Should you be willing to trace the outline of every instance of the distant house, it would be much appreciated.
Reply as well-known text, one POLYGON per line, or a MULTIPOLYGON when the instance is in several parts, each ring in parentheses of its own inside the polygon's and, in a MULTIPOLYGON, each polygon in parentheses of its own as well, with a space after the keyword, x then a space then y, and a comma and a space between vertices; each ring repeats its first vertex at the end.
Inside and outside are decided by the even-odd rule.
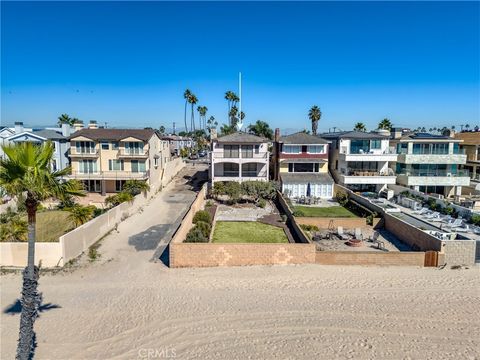
POLYGON ((344 131, 345 132, 325 133, 319 136, 330 141, 329 154, 329 164, 330 170, 336 182, 354 191, 363 191, 378 192, 384 189, 390 184, 392 185, 396 183, 396 177, 394 171, 390 168, 389 163, 397 161, 397 155, 394 147, 390 147, 389 141, 390 137, 390 132, 381 130, 376 132, 344 131))
MULTIPOLYGON (((70 135, 71 127, 65 123, 61 128, 50 128, 40 129, 24 128, 23 122, 16 122, 14 128, 2 128, 0 131, 2 146, 5 145, 25 142, 29 142, 41 144, 47 141, 50 141, 54 147, 54 152, 51 166, 54 171, 63 169, 70 165, 70 161, 68 155, 69 145, 68 136, 70 135)), ((0 150, 0 156, 4 156, 3 151, 0 150)))
POLYGON ((219 181, 235 181, 239 182, 248 181, 269 181, 269 153, 268 148, 269 140, 250 134, 243 132, 236 132, 232 134, 223 136, 217 138, 214 131, 212 132, 211 149, 210 179, 212 183, 219 181))
POLYGON ((273 156, 275 166, 274 173, 275 180, 280 181, 282 193, 290 197, 296 198, 303 197, 315 197, 329 199, 333 197, 333 188, 334 182, 328 171, 328 142, 322 138, 301 132, 284 136, 280 136, 279 129, 276 129, 273 156))
POLYGON ((178 135, 172 134, 170 135, 165 135, 161 136, 161 139, 169 142, 169 144, 171 155, 175 156, 179 156, 181 152, 182 149, 191 149, 195 144, 194 140, 190 137, 183 137, 178 135))
POLYGON ((76 131, 70 138, 71 149, 70 154, 72 166, 72 173, 71 177, 82 181, 87 192, 96 192, 104 195, 121 191, 127 180, 134 179, 147 181, 151 185, 156 184, 160 181, 163 168, 171 158, 168 140, 161 140, 157 132, 152 129, 110 129, 92 127, 76 131))

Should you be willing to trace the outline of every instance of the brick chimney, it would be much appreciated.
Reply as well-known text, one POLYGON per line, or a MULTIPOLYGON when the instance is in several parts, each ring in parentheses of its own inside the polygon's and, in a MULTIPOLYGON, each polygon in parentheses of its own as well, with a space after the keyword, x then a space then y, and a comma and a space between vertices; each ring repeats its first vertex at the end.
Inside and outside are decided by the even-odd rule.
POLYGON ((280 129, 278 128, 275 129, 274 140, 275 142, 279 142, 280 134, 280 129))
POLYGON ((88 127, 90 129, 98 129, 97 121, 93 120, 90 120, 88 127))
POLYGON ((24 130, 23 122, 15 122, 14 125, 15 130, 15 134, 19 134, 23 132, 24 130))

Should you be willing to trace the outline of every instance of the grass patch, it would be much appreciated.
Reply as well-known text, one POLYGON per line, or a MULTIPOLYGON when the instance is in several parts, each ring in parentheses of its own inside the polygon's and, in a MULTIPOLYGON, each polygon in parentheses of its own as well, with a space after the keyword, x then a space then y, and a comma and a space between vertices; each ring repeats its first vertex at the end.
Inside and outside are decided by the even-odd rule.
POLYGON ((294 206, 294 210, 303 213, 305 217, 339 217, 352 218, 357 217, 356 215, 347 209, 341 206, 323 207, 294 206))
POLYGON ((68 219, 70 213, 66 211, 56 210, 50 211, 43 211, 37 212, 36 217, 36 242, 57 242, 60 236, 71 230, 75 227, 73 223, 68 219))
POLYGON ((234 222, 218 221, 215 226, 212 242, 217 243, 288 243, 288 239, 282 228, 257 222, 234 222))

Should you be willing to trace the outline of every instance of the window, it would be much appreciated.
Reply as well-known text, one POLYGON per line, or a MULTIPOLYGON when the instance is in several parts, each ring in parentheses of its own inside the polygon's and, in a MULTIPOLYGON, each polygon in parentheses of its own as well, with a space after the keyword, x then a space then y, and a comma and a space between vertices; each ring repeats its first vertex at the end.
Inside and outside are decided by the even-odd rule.
POLYGON ((94 160, 80 160, 79 163, 79 173, 84 173, 82 174, 89 173, 96 173, 97 169, 97 162, 94 160))
POLYGON ((224 157, 227 158, 238 158, 239 156, 239 145, 224 145, 224 157))
POLYGON ((119 146, 119 143, 117 142, 112 142, 112 150, 118 150, 119 146))
POLYGON ((115 183, 115 190, 116 192, 120 192, 122 191, 125 184, 126 180, 116 180, 115 183))
POLYGON ((311 154, 320 154, 324 153, 324 145, 311 145, 309 146, 308 147, 307 152, 311 154))
POLYGON ((56 160, 52 160, 52 169, 53 171, 57 171, 57 162, 56 160))
POLYGON ((242 158, 253 158, 253 145, 242 145, 241 149, 242 153, 242 158))
POLYGON ((255 163, 245 163, 247 164, 242 164, 242 176, 249 177, 256 177, 257 175, 257 164, 255 163))
POLYGON ((83 154, 94 154, 95 152, 95 145, 93 142, 87 141, 77 141, 75 142, 76 148, 76 153, 83 154))
POLYGON ((107 142, 101 142, 101 149, 104 150, 109 150, 109 143, 107 142))
POLYGON ((132 160, 131 163, 131 171, 135 173, 145 172, 146 170, 146 165, 145 161, 132 160))
POLYGON ((371 140, 370 144, 370 148, 373 149, 381 149, 381 140, 377 139, 375 140, 371 140))
POLYGON ((315 168, 315 165, 317 165, 317 170, 318 168, 318 164, 310 163, 294 163, 294 171, 295 173, 300 172, 314 172, 315 168))
POLYGON ((260 145, 255 145, 255 154, 259 154, 259 151, 260 145))
POLYGON ((109 160, 109 170, 112 171, 123 171, 124 169, 124 164, 123 160, 109 160))
POLYGON ((239 176, 239 165, 234 163, 224 163, 223 174, 224 176, 237 177, 239 176))
POLYGON ((83 188, 88 192, 101 192, 101 181, 99 180, 83 180, 83 188))
POLYGON ((154 159, 154 166, 157 167, 158 167, 158 159, 156 156, 154 159))
POLYGON ((125 145, 125 153, 127 154, 136 155, 145 153, 143 151, 143 149, 144 145, 143 142, 126 142, 125 145))
POLYGON ((297 154, 301 153, 301 146, 295 145, 283 145, 283 153, 292 154, 297 154))

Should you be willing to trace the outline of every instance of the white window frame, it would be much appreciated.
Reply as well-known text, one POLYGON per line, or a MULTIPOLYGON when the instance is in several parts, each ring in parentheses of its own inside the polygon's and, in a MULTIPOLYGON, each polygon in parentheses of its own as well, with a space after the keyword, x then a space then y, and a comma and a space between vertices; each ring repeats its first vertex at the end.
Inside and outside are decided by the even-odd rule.
POLYGON ((285 145, 285 143, 282 147, 282 153, 289 154, 301 154, 302 152, 302 146, 300 145, 285 145), (298 147, 298 151, 294 151, 297 149, 298 147), (287 151, 288 150, 290 151, 287 151))
POLYGON ((307 153, 310 154, 325 154, 325 145, 308 145, 307 148, 307 153), (312 152, 312 148, 321 148, 321 150, 320 152, 316 151, 312 152))

